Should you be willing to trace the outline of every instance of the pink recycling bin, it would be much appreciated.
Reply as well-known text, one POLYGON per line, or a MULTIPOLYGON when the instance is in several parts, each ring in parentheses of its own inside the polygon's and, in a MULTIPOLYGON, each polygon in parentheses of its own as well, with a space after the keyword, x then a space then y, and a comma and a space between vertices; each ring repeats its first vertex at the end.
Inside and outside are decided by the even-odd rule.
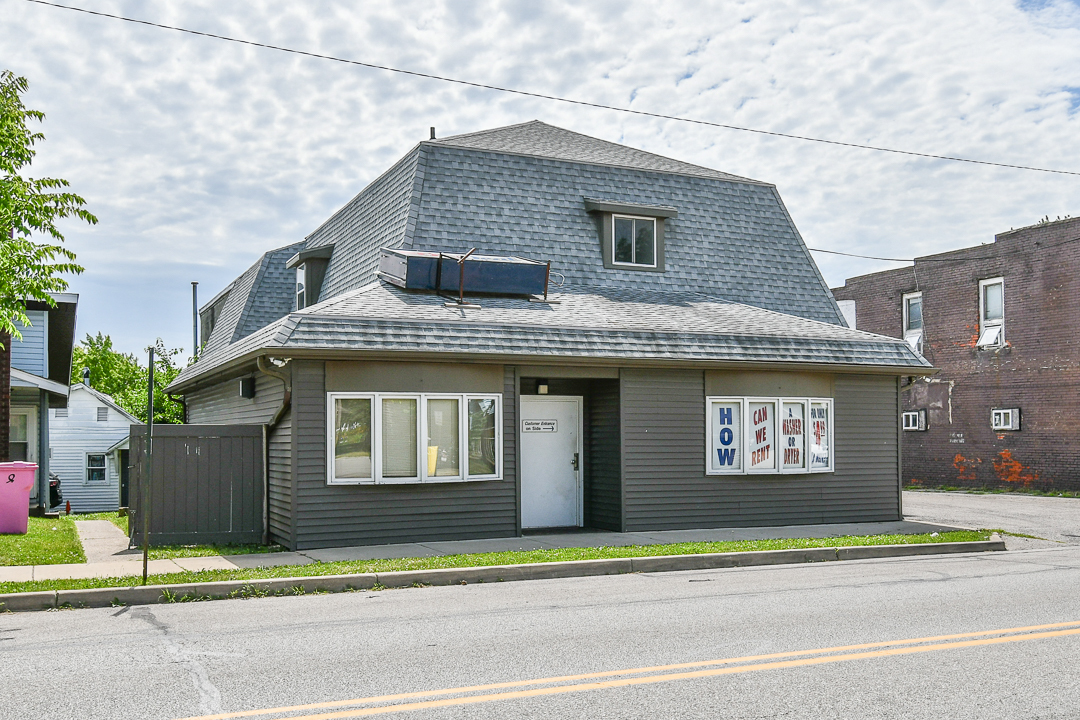
POLYGON ((36 463, 16 461, 14 462, 0 463, 0 534, 26 534, 28 529, 29 499, 35 479, 36 463))

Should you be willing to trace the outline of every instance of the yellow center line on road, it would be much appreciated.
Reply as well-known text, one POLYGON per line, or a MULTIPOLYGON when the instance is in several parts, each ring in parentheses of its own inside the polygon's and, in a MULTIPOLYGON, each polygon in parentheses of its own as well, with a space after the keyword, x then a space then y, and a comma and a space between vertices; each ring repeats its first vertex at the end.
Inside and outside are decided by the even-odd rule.
POLYGON ((367 708, 312 715, 293 716, 288 720, 326 720, 457 705, 647 684, 721 675, 944 650, 1080 634, 1080 628, 1064 629, 1048 632, 1033 632, 1080 625, 1080 621, 1068 622, 843 646, 629 669, 618 670, 434 690, 413 692, 190 717, 182 720, 219 720, 382 703, 419 698, 587 680, 624 675, 653 674, 642 677, 534 689, 367 708), (804 655, 816 656, 797 660, 742 665, 681 673, 671 673, 676 670, 798 657, 804 655), (960 642, 940 642, 992 635, 1005 635, 1010 633, 1028 633, 960 642), (869 650, 873 648, 890 648, 884 650, 850 653, 854 650, 869 650), (939 643, 934 645, 923 645, 929 642, 939 643))

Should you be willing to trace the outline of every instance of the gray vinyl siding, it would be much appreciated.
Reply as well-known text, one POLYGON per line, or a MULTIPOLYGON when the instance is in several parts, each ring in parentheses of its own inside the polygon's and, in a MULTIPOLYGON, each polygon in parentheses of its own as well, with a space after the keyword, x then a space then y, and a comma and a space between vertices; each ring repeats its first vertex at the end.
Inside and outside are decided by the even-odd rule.
POLYGON ((586 525, 590 527, 619 531, 622 525, 621 498, 619 382, 615 380, 593 380, 588 398, 587 477, 584 502, 586 514, 586 525))
POLYGON ((898 519, 898 455, 896 443, 896 380, 892 377, 837 375, 835 382, 835 472, 800 475, 738 476, 705 476, 705 398, 704 375, 701 371, 624 369, 621 374, 624 477, 624 519, 626 531, 894 520, 898 519))
POLYGON ((292 443, 292 410, 286 412, 280 421, 270 432, 268 446, 268 522, 271 541, 287 546, 291 543, 293 528, 292 503, 292 469, 291 465, 292 443))
POLYGON ((25 313, 31 322, 31 326, 21 327, 22 340, 12 338, 11 357, 11 367, 31 373, 40 377, 48 377, 47 348, 47 312, 40 310, 29 310, 25 313))
POLYGON ((241 397, 239 392, 240 378, 234 378, 187 393, 185 397, 187 412, 187 422, 193 424, 263 424, 268 423, 281 405, 284 394, 284 387, 281 380, 257 372, 255 376, 256 391, 254 398, 248 399, 241 397))
MULTIPOLYGON (((327 434, 325 371, 323 362, 293 360, 293 461, 292 465, 295 521, 293 549, 439 540, 503 537, 516 535, 516 486, 513 475, 512 453, 504 452, 504 480, 460 483, 431 483, 408 485, 328 485, 326 475, 327 434)), ((504 400, 504 419, 510 429, 514 420, 511 401, 504 400)))

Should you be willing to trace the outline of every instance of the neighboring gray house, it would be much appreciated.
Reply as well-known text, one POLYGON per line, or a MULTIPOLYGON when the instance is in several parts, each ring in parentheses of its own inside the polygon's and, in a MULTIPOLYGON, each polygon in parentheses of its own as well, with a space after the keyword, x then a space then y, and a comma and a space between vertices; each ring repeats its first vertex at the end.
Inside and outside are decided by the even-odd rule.
POLYGON ((51 469, 60 479, 64 499, 75 513, 113 511, 121 506, 121 481, 127 477, 127 441, 131 425, 140 424, 138 419, 119 407, 111 397, 81 383, 71 386, 67 407, 50 409, 51 469))
POLYGON ((37 481, 31 493, 30 506, 40 512, 47 510, 50 441, 48 409, 66 405, 69 386, 78 294, 58 293, 52 295, 55 307, 39 301, 26 302, 26 314, 32 325, 21 329, 22 340, 12 339, 11 358, 9 445, 11 460, 23 460, 38 463, 37 481))
MULTIPOLYGON (((899 378, 934 372, 904 341, 849 330, 774 187, 533 122, 419 144, 302 242, 270 252, 202 309, 205 351, 168 389, 185 397, 188 422, 268 425, 268 525, 271 538, 290 548, 519 535, 530 528, 565 527, 635 530, 900 519, 899 378), (473 247, 483 256, 519 256, 552 263, 550 296, 472 295, 464 307, 429 291, 406 290, 389 281, 396 263, 434 261, 429 253, 463 253, 473 247)), ((456 283, 456 259, 438 269, 456 283)))

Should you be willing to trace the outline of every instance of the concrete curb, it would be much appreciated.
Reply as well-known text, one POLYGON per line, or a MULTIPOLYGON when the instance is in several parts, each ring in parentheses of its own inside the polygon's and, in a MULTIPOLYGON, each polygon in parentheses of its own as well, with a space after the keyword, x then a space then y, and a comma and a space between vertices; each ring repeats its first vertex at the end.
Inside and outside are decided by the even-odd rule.
POLYGON ((405 571, 370 574, 356 574, 227 581, 177 585, 140 586, 0 594, 0 611, 22 612, 63 608, 85 608, 227 598, 366 590, 379 586, 393 588, 432 585, 438 586, 622 574, 714 569, 994 551, 1005 551, 1005 543, 995 535, 989 541, 820 548, 586 560, 545 563, 405 571))

